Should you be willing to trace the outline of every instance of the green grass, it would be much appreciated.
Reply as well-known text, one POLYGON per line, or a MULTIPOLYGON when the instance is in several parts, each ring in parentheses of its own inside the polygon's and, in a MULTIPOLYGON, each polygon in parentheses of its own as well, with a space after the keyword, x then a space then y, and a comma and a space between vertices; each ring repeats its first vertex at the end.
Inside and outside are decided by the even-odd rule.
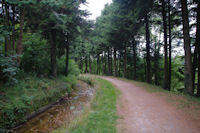
POLYGON ((22 80, 21 79, 17 85, 8 87, 6 86, 0 88, 0 93, 1 91, 0 98, 0 132, 8 128, 12 128, 19 124, 20 123, 25 121, 26 116, 37 110, 42 107, 47 105, 50 103, 54 102, 64 96, 66 92, 71 92, 72 88, 74 87, 76 83, 76 77, 72 75, 67 76, 69 77, 61 76, 56 79, 40 78, 32 76, 26 77, 22 80))
POLYGON ((123 78, 116 78, 130 83, 132 83, 137 86, 140 87, 144 88, 146 90, 150 93, 163 92, 164 92, 168 93, 169 91, 163 89, 159 86, 154 85, 143 82, 132 80, 127 79, 123 78))
POLYGON ((69 127, 65 128, 62 128, 58 130, 54 131, 54 133, 66 133, 67 129, 69 132, 70 133, 116 133, 116 123, 117 119, 116 108, 116 103, 118 92, 115 88, 110 82, 101 79, 97 79, 94 81, 98 81, 96 83, 98 84, 99 88, 97 91, 96 95, 92 101, 91 104, 90 108, 85 110, 83 114, 78 119, 71 123, 69 127))
POLYGON ((118 78, 118 79, 126 81, 130 83, 132 83, 137 86, 143 88, 149 92, 150 93, 164 93, 176 95, 182 96, 186 98, 187 100, 195 102, 200 102, 200 98, 198 97, 192 96, 188 94, 183 93, 175 91, 172 91, 164 90, 162 87, 150 84, 143 82, 131 80, 123 78, 118 78))
POLYGON ((92 77, 81 75, 78 77, 78 81, 79 80, 83 81, 90 85, 94 87, 95 83, 92 77))

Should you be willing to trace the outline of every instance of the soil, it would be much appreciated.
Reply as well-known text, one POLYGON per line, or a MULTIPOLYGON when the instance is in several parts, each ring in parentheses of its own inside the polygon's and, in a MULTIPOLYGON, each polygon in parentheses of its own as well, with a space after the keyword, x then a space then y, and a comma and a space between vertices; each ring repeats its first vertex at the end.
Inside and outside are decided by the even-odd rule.
POLYGON ((193 117, 184 111, 179 109, 168 101, 167 101, 165 97, 159 96, 152 93, 147 92, 144 88, 136 86, 132 83, 114 78, 108 77, 102 77, 112 83, 118 88, 121 93, 118 99, 117 104, 117 112, 119 116, 117 128, 119 133, 200 133, 200 116, 193 117))

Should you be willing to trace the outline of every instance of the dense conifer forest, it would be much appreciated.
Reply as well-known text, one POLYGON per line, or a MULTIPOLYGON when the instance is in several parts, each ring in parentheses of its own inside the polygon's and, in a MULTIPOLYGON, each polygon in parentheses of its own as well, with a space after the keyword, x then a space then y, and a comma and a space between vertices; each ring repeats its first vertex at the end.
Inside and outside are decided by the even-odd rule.
POLYGON ((0 0, 0 132, 5 132, 17 126, 26 121, 26 116, 42 107, 59 99, 66 93, 71 93, 76 85, 79 74, 89 73, 95 75, 121 77, 150 84, 161 87, 165 90, 176 93, 189 95, 193 97, 200 97, 200 0, 113 0, 111 4, 106 4, 100 16, 95 20, 88 19, 90 12, 81 8, 82 5, 87 5, 87 0, 0 0))

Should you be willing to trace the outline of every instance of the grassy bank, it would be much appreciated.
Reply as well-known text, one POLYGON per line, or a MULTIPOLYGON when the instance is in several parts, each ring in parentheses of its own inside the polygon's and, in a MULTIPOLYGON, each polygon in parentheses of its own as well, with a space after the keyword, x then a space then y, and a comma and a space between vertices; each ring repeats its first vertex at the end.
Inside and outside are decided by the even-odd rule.
POLYGON ((0 132, 5 132, 6 129, 15 127, 17 125, 25 121, 26 121, 26 116, 30 115, 33 112, 44 106, 54 102, 62 97, 67 93, 71 92, 72 88, 76 85, 76 77, 72 75, 67 76, 69 77, 61 76, 60 75, 57 79, 41 78, 36 77, 32 76, 27 77, 22 80, 20 80, 18 84, 14 86, 8 87, 5 86, 0 88, 1 92, 0 97, 0 132))
POLYGON ((86 109, 85 110, 83 114, 77 119, 73 122, 72 122, 70 126, 68 127, 61 128, 53 132, 56 133, 66 133, 67 129, 70 133, 116 133, 116 122, 117 118, 116 111, 116 101, 118 92, 117 91, 113 85, 109 82, 101 79, 95 79, 96 83, 97 85, 98 83, 98 89, 96 94, 93 100, 92 100, 90 108, 86 109))

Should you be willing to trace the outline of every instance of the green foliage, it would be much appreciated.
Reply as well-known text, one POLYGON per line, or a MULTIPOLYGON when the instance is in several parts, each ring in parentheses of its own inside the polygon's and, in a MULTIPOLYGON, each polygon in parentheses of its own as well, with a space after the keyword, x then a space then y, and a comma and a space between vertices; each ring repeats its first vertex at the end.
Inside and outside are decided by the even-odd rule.
POLYGON ((44 78, 40 78, 31 76, 27 77, 22 80, 20 80, 18 84, 14 86, 0 88, 1 92, 0 99, 0 130, 3 130, 14 127, 22 122, 26 121, 26 116, 33 112, 38 110, 39 108, 49 104, 50 103, 54 102, 62 97, 67 93, 70 93, 75 85, 77 80, 75 75, 69 75, 68 77, 62 76, 55 80, 44 78))
POLYGON ((21 68, 26 72, 33 72, 38 74, 39 75, 43 74, 47 75, 49 73, 50 69, 49 52, 49 48, 47 44, 47 41, 40 36, 42 35, 36 34, 29 33, 25 34, 23 42, 24 43, 23 53, 21 60, 21 68))
POLYGON ((77 76, 69 74, 66 78, 66 76, 60 76, 60 78, 64 81, 68 83, 71 83, 69 84, 68 85, 67 92, 70 93, 73 91, 73 87, 74 89, 77 84, 77 76))
POLYGON ((94 86, 95 82, 91 77, 81 75, 78 77, 78 81, 79 80, 83 81, 92 86, 94 86))
POLYGON ((19 69, 16 59, 17 59, 17 55, 10 54, 6 56, 5 56, 2 54, 0 54, 0 76, 3 76, 0 79, 3 77, 4 81, 5 80, 7 85, 12 85, 17 83, 18 82, 16 78, 17 72, 18 74, 19 69))
POLYGON ((68 67, 69 71, 69 74, 77 76, 80 74, 80 69, 79 71, 78 64, 73 60, 69 60, 69 69, 68 67))
POLYGON ((101 79, 97 79, 97 81, 99 84, 100 85, 95 98, 94 99, 91 104, 91 110, 86 114, 80 120, 74 124, 70 125, 69 132, 72 133, 91 133, 89 132, 96 133, 116 133, 117 116, 116 111, 116 104, 117 94, 118 94, 115 88, 112 84, 107 81, 101 79))
MULTIPOLYGON (((80 71, 77 64, 74 60, 70 59, 69 62, 68 71, 70 72, 67 74, 72 75, 78 76, 80 73, 80 71)), ((58 59, 57 65, 58 73, 60 74, 64 74, 65 73, 66 63, 66 57, 62 56, 62 57, 58 59)))
POLYGON ((177 57, 173 59, 174 61, 172 63, 172 81, 171 86, 173 90, 174 91, 178 91, 178 90, 182 91, 181 89, 185 88, 184 87, 184 70, 183 72, 184 68, 183 67, 184 61, 182 57, 177 56, 177 57))

